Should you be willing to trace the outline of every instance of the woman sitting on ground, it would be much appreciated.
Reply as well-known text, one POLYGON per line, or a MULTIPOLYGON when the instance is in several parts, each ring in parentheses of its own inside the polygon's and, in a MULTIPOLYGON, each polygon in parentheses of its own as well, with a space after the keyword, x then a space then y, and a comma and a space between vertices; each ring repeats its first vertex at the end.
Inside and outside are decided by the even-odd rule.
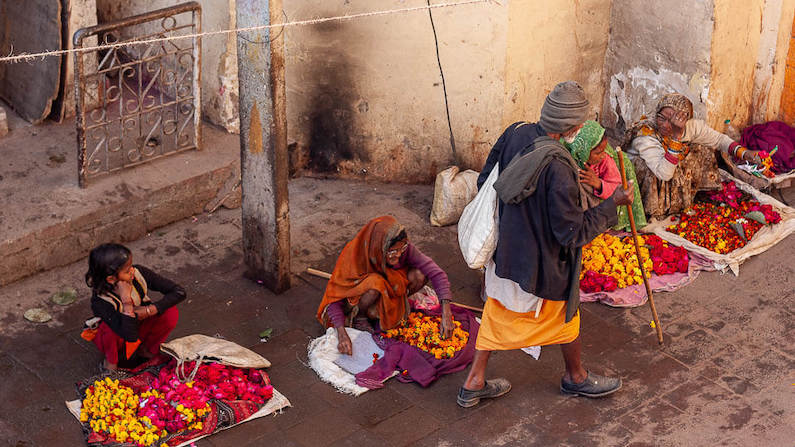
POLYGON ((716 148, 734 157, 756 163, 760 161, 756 151, 746 149, 729 137, 710 128, 703 120, 693 119, 693 107, 689 98, 677 93, 673 93, 664 96, 657 106, 655 120, 642 120, 631 127, 628 133, 627 153, 634 164, 645 210, 651 216, 659 219, 669 215, 679 213, 691 205, 697 191, 705 189, 715 189, 719 187, 717 167, 716 148))
POLYGON ((121 362, 133 367, 133 353, 142 359, 149 359, 158 353, 161 345, 176 326, 178 319, 176 304, 184 300, 186 296, 184 289, 175 283, 142 266, 133 266, 133 258, 129 249, 119 244, 102 244, 91 251, 89 257, 89 269, 85 276, 86 283, 92 290, 91 307, 95 316, 100 318, 101 322, 93 339, 94 343, 105 356, 104 369, 116 370, 121 362), (151 289, 163 294, 163 298, 154 303, 147 295, 151 289))
POLYGON ((341 353, 352 355, 352 344, 344 326, 352 326, 357 329, 374 332, 372 324, 376 319, 381 330, 388 330, 401 325, 407 320, 410 310, 407 297, 420 290, 429 278, 442 304, 442 332, 444 338, 450 337, 454 327, 450 305, 451 297, 449 281, 446 274, 436 263, 408 241, 405 229, 391 216, 382 216, 369 221, 343 249, 336 263, 317 313, 317 319, 326 327, 332 326, 336 328, 339 340, 338 348, 341 353))
MULTIPOLYGON (((586 209, 598 205, 601 201, 610 197, 622 181, 619 169, 618 153, 608 143, 604 128, 596 121, 587 120, 572 143, 560 141, 568 149, 579 166, 580 186, 584 193, 586 209)), ((633 165, 626 155, 622 152, 627 181, 634 184, 635 193, 632 208, 636 228, 643 228, 647 223, 633 165)), ((626 207, 618 207, 618 224, 612 228, 618 230, 630 231, 629 218, 626 207)))

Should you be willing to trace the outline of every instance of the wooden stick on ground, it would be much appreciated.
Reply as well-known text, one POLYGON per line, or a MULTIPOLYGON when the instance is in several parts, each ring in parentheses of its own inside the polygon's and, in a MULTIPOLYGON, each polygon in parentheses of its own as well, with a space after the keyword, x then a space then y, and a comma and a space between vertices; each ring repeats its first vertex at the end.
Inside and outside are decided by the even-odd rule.
MULTIPOLYGON (((639 267, 641 271, 649 302, 658 338, 659 344, 663 345, 663 335, 662 330, 654 302, 651 287, 644 266, 640 246, 638 242, 638 235, 634 220, 631 203, 626 207, 637 256, 639 267)), ((622 181, 622 187, 627 190, 628 184, 625 171, 623 157, 623 153, 620 147, 616 147, 616 151, 618 155, 619 165, 622 181)))
MULTIPOLYGON (((306 272, 311 275, 327 279, 331 279, 331 274, 323 271, 312 268, 307 268, 306 272)), ((482 313, 484 309, 476 307, 463 304, 455 302, 451 302, 453 305, 473 311, 482 313)))

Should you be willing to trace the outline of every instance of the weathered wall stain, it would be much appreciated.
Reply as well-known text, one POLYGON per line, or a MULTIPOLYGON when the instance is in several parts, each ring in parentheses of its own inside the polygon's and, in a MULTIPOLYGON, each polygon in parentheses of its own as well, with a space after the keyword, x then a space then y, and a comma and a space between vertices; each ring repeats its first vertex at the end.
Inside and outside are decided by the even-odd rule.
MULTIPOLYGON (((363 151, 354 136, 358 133, 355 116, 361 108, 358 100, 356 75, 348 62, 348 53, 343 45, 327 48, 322 59, 316 59, 309 74, 309 83, 311 90, 307 93, 310 99, 306 113, 309 121, 308 132, 308 168, 319 173, 338 173, 340 161, 368 162, 370 157, 363 151)), ((345 24, 330 22, 319 26, 314 30, 321 39, 333 40, 344 32, 345 24)))
POLYGON ((258 103, 255 101, 252 107, 250 115, 250 126, 248 146, 249 146, 249 152, 253 154, 259 154, 263 152, 263 146, 262 129, 259 109, 258 107, 258 103))

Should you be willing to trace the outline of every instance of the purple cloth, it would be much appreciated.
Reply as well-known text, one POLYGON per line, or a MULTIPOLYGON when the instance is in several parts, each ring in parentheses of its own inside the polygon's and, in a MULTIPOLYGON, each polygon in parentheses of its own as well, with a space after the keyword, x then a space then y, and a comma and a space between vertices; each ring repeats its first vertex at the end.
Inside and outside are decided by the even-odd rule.
POLYGON ((773 171, 778 174, 787 173, 795 169, 795 128, 777 120, 765 123, 751 126, 744 129, 742 133, 741 144, 750 149, 755 150, 764 150, 770 152, 777 146, 778 150, 772 158, 774 164, 773 171))
MULTIPOLYGON (((383 382, 397 371, 406 371, 406 374, 398 374, 398 380, 402 382, 416 382, 425 388, 441 376, 463 370, 471 363, 475 352, 475 346, 479 325, 470 311, 451 305, 452 314, 455 320, 461 322, 461 328, 469 332, 467 344, 450 359, 436 359, 433 355, 408 344, 374 334, 373 337, 377 345, 385 351, 383 356, 368 369, 356 375, 356 384, 370 389, 375 389, 383 387, 383 382)), ((442 311, 422 311, 428 315, 440 316, 442 311)))

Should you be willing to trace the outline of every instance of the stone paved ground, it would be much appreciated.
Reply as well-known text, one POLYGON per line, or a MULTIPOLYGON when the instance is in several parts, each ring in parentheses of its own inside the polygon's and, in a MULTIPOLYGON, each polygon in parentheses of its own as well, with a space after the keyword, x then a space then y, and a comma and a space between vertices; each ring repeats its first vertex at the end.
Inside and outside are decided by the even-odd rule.
MULTIPOLYGON (((291 183, 293 288, 278 297, 241 276, 239 210, 229 210, 176 223, 131 244, 136 261, 157 268, 185 284, 190 298, 180 306, 181 319, 173 337, 194 333, 217 334, 255 350, 272 361, 271 379, 294 405, 281 414, 256 420, 198 442, 198 446, 324 445, 543 445, 674 446, 753 445, 792 446, 795 438, 795 323, 795 285, 792 262, 795 241, 792 237, 742 265, 740 277, 715 272, 703 273, 693 284, 677 292, 655 295, 666 336, 661 350, 649 325, 649 308, 614 309, 598 304, 582 305, 582 335, 586 365, 596 371, 622 376, 625 385, 617 395, 599 400, 563 397, 557 391, 563 364, 557 347, 544 348, 539 362, 518 351, 495 353, 489 366, 489 375, 509 378, 514 389, 504 397, 467 410, 456 407, 455 396, 465 372, 445 377, 427 388, 390 381, 385 388, 355 398, 340 394, 319 380, 305 365, 307 341, 323 333, 313 317, 325 282, 302 273, 308 265, 329 271, 340 248, 369 217, 390 212, 407 225, 411 238, 448 272, 457 300, 478 305, 479 278, 461 261, 453 228, 431 228, 426 224, 432 190, 429 186, 388 185, 299 178, 291 183), (257 334, 268 326, 274 329, 273 340, 260 344, 257 334)), ((79 337, 80 324, 89 315, 87 288, 80 282, 86 266, 83 261, 27 278, 0 289, 0 377, 0 440, 12 446, 84 446, 78 424, 67 412, 62 402, 76 397, 74 383, 96 373, 100 358, 94 348, 79 337), (62 309, 46 301, 52 293, 68 285, 79 289, 79 301, 62 309), (45 306, 55 319, 39 326, 22 320, 21 313, 30 306, 45 306)))

